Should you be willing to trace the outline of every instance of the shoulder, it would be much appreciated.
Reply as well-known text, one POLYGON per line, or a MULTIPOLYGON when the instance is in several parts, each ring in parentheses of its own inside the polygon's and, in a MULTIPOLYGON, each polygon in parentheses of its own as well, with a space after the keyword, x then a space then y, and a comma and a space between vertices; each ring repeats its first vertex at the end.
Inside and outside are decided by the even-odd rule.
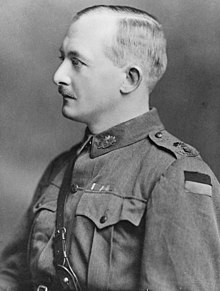
MULTIPOLYGON (((199 153, 195 148, 188 144, 180 140, 165 130, 154 130, 149 133, 149 138, 155 149, 156 154, 155 158, 156 168, 160 166, 160 175, 167 178, 168 184, 174 184, 185 188, 186 184, 190 187, 190 191, 194 189, 192 187, 196 185, 195 190, 203 193, 204 185, 215 186, 219 187, 217 179, 212 171, 205 161, 204 162, 199 153)), ((207 186, 206 189, 211 189, 207 186)))
POLYGON ((39 195, 40 197, 44 188, 49 186, 52 183, 58 187, 58 189, 61 185, 64 173, 69 160, 74 156, 79 146, 79 144, 77 144, 70 149, 60 154, 53 159, 46 168, 39 182, 35 191, 34 198, 34 200, 38 199, 39 195))
POLYGON ((195 157, 199 155, 199 152, 193 147, 185 143, 174 136, 164 129, 164 130, 157 131, 159 130, 154 130, 149 133, 149 138, 151 141, 155 146, 163 151, 169 152, 170 154, 174 155, 176 159, 180 159, 183 157, 195 157))
POLYGON ((51 181, 52 180, 53 180, 58 173, 65 168, 69 160, 73 157, 77 150, 79 145, 77 144, 68 150, 64 152, 63 152, 57 156, 50 162, 45 171, 43 176, 46 176, 47 180, 51 181))
POLYGON ((202 158, 199 153, 195 148, 190 145, 183 142, 165 130, 159 131, 154 131, 150 132, 149 137, 152 142, 155 146, 159 150, 173 156, 173 160, 170 159, 170 161, 163 170, 157 182, 159 188, 168 196, 173 193, 172 197, 177 197, 178 193, 185 193, 204 194, 211 197, 217 195, 219 196, 220 188, 219 183, 215 175, 206 162, 202 158))
POLYGON ((151 145, 150 149, 147 153, 145 161, 146 167, 144 168, 149 169, 150 167, 152 172, 156 173, 156 177, 158 177, 166 171, 169 166, 178 160, 182 160, 189 157, 191 161, 192 160, 197 157, 199 157, 199 153, 196 149, 189 145, 183 142, 165 130, 160 130, 156 129, 151 131, 148 135, 148 140, 151 145))
POLYGON ((165 131, 164 130, 163 137, 152 136, 152 142, 163 151, 168 151, 176 157, 163 170, 155 183, 151 193, 149 203, 148 205, 149 209, 153 207, 159 215, 176 222, 180 220, 183 225, 187 220, 189 224, 194 218, 203 219, 200 217, 202 212, 208 217, 211 215, 214 220, 218 217, 218 221, 220 221, 220 185, 215 175, 209 166, 201 157, 196 149, 180 141, 176 141, 176 138, 165 131), (180 147, 174 145, 180 142, 180 147), (188 149, 185 152, 184 148, 188 149))

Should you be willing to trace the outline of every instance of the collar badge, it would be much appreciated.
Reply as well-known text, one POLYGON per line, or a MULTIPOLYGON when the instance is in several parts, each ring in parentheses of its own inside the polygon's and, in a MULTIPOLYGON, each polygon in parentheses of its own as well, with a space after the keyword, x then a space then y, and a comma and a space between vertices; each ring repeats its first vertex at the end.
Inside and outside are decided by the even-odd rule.
POLYGON ((115 136, 107 135, 105 136, 100 138, 100 140, 98 140, 96 144, 98 149, 102 148, 103 149, 107 148, 111 146, 115 143, 116 143, 116 138, 115 136))

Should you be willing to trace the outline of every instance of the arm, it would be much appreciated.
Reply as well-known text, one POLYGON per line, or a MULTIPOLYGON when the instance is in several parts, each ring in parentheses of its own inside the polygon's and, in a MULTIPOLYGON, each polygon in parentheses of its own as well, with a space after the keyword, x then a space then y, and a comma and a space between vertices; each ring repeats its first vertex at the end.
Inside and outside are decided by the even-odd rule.
POLYGON ((47 168, 40 181, 36 190, 31 204, 29 208, 26 212, 16 232, 10 242, 3 251, 0 258, 0 291, 6 291, 31 290, 31 279, 28 260, 28 246, 29 236, 31 231, 32 223, 34 216, 32 209, 34 204, 36 203, 43 193, 45 188, 48 184, 51 179, 53 179, 56 174, 64 164, 64 162, 66 159, 66 153, 60 156, 51 163, 47 168))
POLYGON ((16 233, 11 241, 3 251, 1 256, 0 267, 0 290, 2 291, 27 290, 31 290, 28 285, 29 285, 29 278, 30 278, 27 265, 27 253, 28 235, 30 228, 29 222, 31 218, 29 218, 29 214, 27 212, 22 220, 22 221, 17 229, 16 233))
POLYGON ((220 206, 220 187, 218 182, 214 175, 205 163, 200 158, 185 158, 174 162, 160 178, 156 184, 151 194, 146 215, 146 230, 143 260, 143 286, 148 286, 149 290, 162 291, 175 291, 179 290, 196 291, 218 291, 220 287, 220 218, 219 214, 220 206), (209 185, 209 179, 210 177, 211 185, 209 185))

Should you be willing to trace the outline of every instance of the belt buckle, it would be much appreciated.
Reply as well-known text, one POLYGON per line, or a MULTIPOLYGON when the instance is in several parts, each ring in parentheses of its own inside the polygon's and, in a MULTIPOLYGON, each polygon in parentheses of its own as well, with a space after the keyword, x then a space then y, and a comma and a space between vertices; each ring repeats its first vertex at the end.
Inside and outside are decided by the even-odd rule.
POLYGON ((49 291, 47 286, 43 285, 40 285, 37 287, 37 291, 49 291))

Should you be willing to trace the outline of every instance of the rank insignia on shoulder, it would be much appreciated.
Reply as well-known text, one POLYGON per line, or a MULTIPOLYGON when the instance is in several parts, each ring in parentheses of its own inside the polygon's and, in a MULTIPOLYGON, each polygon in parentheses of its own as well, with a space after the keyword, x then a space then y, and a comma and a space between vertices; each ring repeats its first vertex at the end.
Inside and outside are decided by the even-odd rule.
POLYGON ((170 151, 178 158, 182 156, 194 157, 199 155, 199 152, 193 147, 179 140, 171 134, 165 130, 157 131, 159 130, 155 130, 151 132, 150 132, 149 136, 151 140, 159 146, 170 151))
POLYGON ((212 188, 211 179, 209 175, 197 172, 188 171, 184 171, 185 185, 185 189, 190 192, 205 195, 212 196, 212 188))

